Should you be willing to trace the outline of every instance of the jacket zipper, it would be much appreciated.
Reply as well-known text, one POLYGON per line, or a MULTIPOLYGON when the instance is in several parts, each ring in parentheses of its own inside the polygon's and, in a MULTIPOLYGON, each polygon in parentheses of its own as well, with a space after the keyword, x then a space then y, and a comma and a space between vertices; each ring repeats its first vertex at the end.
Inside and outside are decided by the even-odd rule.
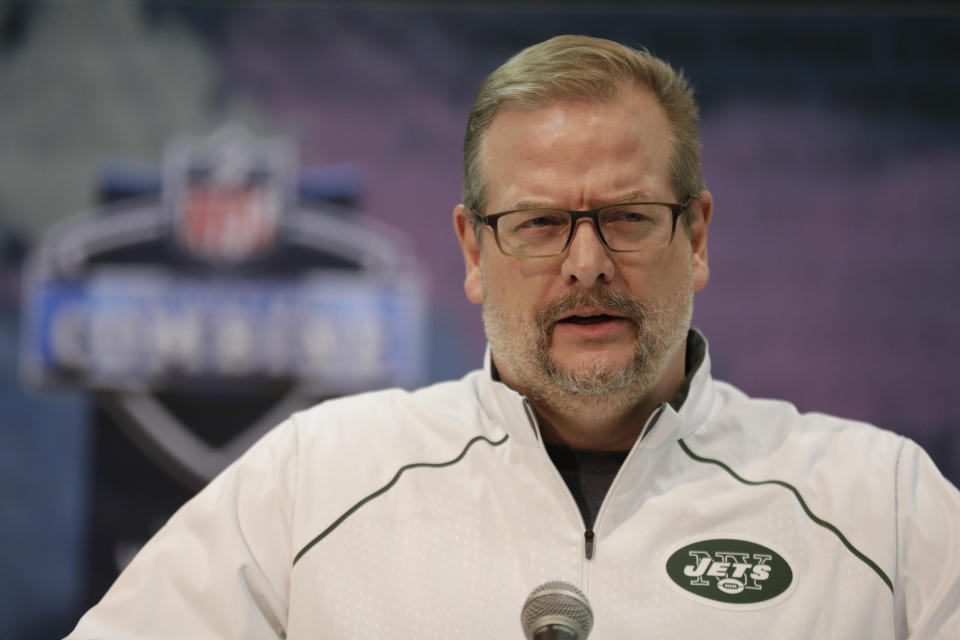
MULTIPOLYGON (((662 403, 656 407, 647 420, 633 448, 630 452, 608 488, 606 493, 594 520, 594 528, 599 523, 604 512, 604 508, 607 502, 607 498, 617 482, 623 469, 629 462, 630 458, 639 447, 642 440, 646 435, 654 426, 658 422, 666 407, 666 403, 662 403)), ((593 528, 587 528, 584 533, 584 551, 586 560, 592 560, 594 556, 596 543, 596 535, 593 528)))
POLYGON ((584 534, 585 546, 585 556, 586 560, 592 560, 594 553, 594 544, 595 534, 592 529, 587 529, 584 534))
MULTIPOLYGON (((588 529, 584 522, 584 552, 586 561, 592 560, 594 555, 596 542, 596 535, 592 527, 588 529)), ((667 404, 661 403, 653 412, 645 424, 634 446, 634 450, 638 447, 641 440, 656 423, 662 414, 667 404)), ((546 454, 538 427, 535 411, 527 398, 523 397, 522 405, 525 411, 530 425, 541 444, 545 455, 546 454)), ((606 494, 594 520, 594 527, 599 522, 607 500, 606 494)), ((570 494, 569 489, 561 478, 563 483, 578 514, 583 522, 582 514, 576 502, 570 494)), ((622 466, 607 491, 607 495, 616 483, 622 470, 622 466)), ((624 466, 629 461, 629 457, 624 462, 624 466)))

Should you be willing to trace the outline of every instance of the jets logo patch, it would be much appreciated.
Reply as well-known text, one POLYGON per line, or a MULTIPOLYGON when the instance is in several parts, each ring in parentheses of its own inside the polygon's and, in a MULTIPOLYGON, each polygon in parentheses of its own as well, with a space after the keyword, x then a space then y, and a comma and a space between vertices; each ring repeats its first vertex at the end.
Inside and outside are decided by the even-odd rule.
POLYGON ((785 598, 794 582, 794 571, 782 555, 768 547, 752 541, 730 538, 717 538, 697 541, 686 545, 671 553, 665 563, 666 572, 673 584, 685 592, 704 600, 710 604, 733 608, 755 608, 769 606, 785 598))

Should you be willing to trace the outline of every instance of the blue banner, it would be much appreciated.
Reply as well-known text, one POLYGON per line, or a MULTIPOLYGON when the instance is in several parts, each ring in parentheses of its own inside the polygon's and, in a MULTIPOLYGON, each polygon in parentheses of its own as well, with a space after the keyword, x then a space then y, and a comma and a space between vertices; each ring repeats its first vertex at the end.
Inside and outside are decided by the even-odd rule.
POLYGON ((423 291, 415 279, 382 280, 341 272, 327 272, 294 280, 193 278, 150 272, 94 275, 82 280, 42 282, 31 291, 28 326, 32 330, 23 353, 28 375, 40 382, 65 382, 98 389, 158 389, 181 380, 224 379, 296 379, 304 386, 327 390, 373 384, 406 385, 421 375, 423 291))

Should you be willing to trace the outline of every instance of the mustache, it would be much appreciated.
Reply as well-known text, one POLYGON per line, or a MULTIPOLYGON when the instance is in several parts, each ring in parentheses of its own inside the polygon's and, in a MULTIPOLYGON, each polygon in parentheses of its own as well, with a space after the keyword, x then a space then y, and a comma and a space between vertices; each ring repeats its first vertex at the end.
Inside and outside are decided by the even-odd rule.
POLYGON ((548 335, 550 329, 561 317, 578 308, 587 307, 599 308, 612 315, 621 316, 636 327, 641 326, 648 316, 646 307, 637 299, 611 289, 610 288, 572 291, 562 296, 537 312, 535 320, 542 337, 548 335))

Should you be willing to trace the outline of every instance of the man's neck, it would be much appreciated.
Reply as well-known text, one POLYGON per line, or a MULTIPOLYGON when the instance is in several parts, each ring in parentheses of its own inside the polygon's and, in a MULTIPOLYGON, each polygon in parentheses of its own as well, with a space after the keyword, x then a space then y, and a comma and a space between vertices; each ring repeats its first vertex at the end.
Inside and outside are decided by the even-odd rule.
POLYGON ((554 444, 561 444, 573 449, 597 451, 623 451, 631 449, 653 411, 660 404, 645 402, 630 411, 613 414, 598 403, 582 403, 576 407, 569 408, 561 414, 544 406, 539 406, 532 399, 532 403, 538 415, 541 435, 545 441, 554 444))

